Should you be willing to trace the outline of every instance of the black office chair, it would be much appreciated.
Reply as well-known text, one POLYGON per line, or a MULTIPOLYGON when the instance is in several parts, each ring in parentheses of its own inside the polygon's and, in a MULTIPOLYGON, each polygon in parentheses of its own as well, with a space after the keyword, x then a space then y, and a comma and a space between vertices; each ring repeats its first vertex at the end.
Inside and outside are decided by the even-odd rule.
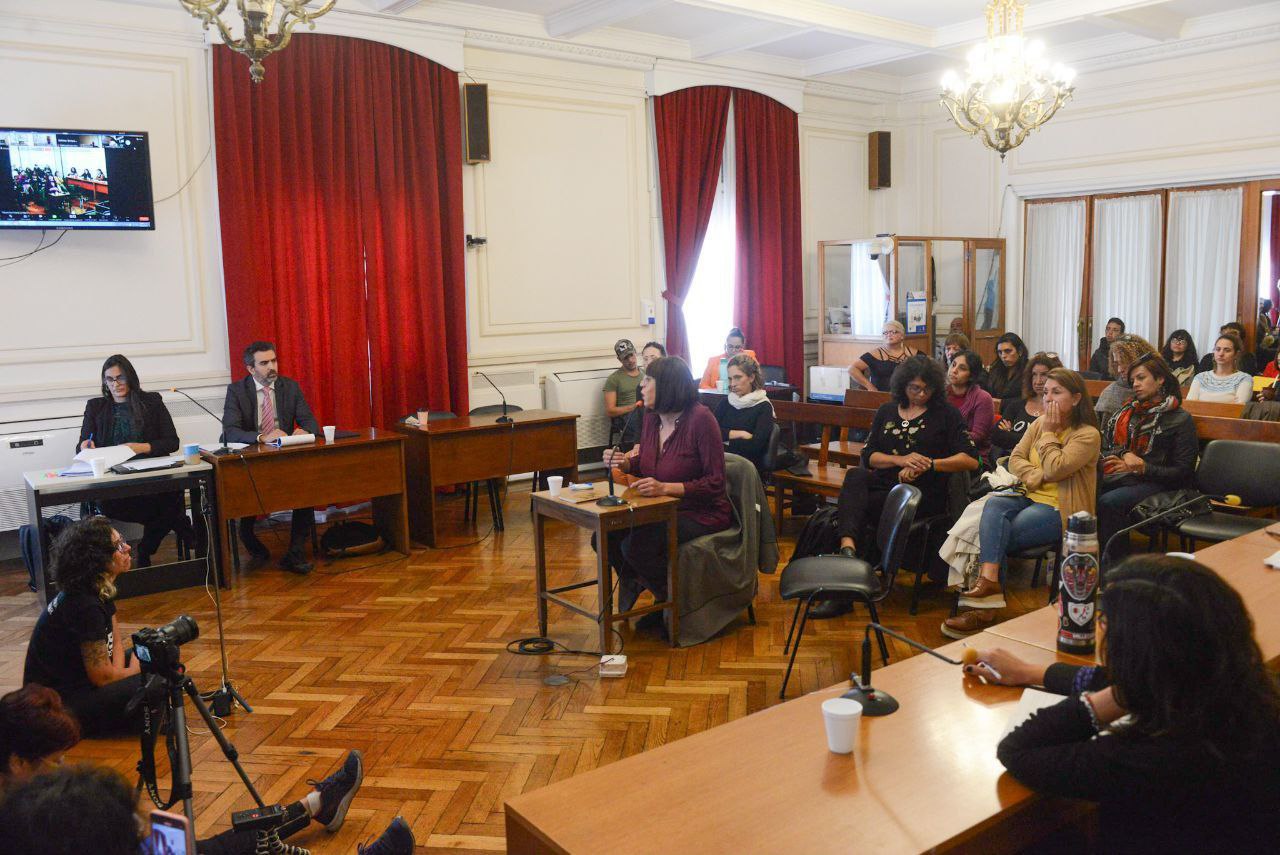
POLYGON ((969 504, 970 472, 961 471, 947 474, 947 502, 945 511, 931 516, 915 519, 912 525, 909 540, 913 547, 910 554, 904 558, 904 567, 914 574, 914 583, 909 610, 910 615, 917 615, 920 594, 923 589, 923 581, 946 538, 947 533, 969 504))
POLYGON ((777 459, 781 444, 781 429, 777 422, 773 423, 766 449, 761 461, 761 475, 764 479, 777 469, 777 459))
MULTIPOLYGON (((903 560, 913 523, 922 495, 918 487, 900 483, 890 491, 879 520, 876 537, 882 561, 877 568, 860 559, 837 555, 826 555, 803 558, 788 564, 780 577, 779 592, 783 600, 797 599, 797 604, 783 653, 790 651, 790 658, 779 697, 784 696, 812 604, 816 600, 839 598, 867 603, 872 621, 879 623, 876 605, 891 593, 898 570, 903 560), (792 634, 796 641, 792 647, 792 634)), ((883 660, 888 664, 888 650, 882 633, 877 629, 876 634, 883 660)))
MULTIPOLYGON (((1217 440, 1207 443, 1195 474, 1195 487, 1203 493, 1210 495, 1239 495, 1244 506, 1267 507, 1280 505, 1280 449, 1273 443, 1233 440, 1217 440)), ((1220 542, 1265 528, 1272 524, 1273 520, 1214 511, 1183 520, 1175 529, 1181 539, 1184 551, 1194 551, 1197 541, 1220 542)))

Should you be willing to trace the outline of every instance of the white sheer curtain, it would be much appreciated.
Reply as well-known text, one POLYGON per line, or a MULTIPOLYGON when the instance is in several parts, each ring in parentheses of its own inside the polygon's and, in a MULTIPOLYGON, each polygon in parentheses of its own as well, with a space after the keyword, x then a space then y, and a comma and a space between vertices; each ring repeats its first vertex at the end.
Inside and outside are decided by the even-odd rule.
POLYGON ((1079 364, 1076 328, 1082 294, 1085 241, 1085 202, 1081 200, 1055 203, 1031 204, 1027 206, 1023 320, 1021 335, 1031 351, 1056 351, 1065 365, 1073 368, 1079 364))
POLYGON ((1150 194, 1094 200, 1093 262, 1093 340, 1090 347, 1100 338, 1110 317, 1119 317, 1126 322, 1126 332, 1138 334, 1159 347, 1159 304, 1161 265, 1162 201, 1159 195, 1150 194))
POLYGON ((734 325, 734 293, 736 258, 736 219, 734 122, 732 104, 728 116, 721 171, 710 219, 693 278, 683 306, 692 371, 695 378, 701 377, 703 368, 712 356, 723 353, 726 334, 734 325))
POLYGON ((1242 202, 1242 191, 1239 187, 1223 190, 1171 192, 1167 236, 1165 328, 1169 330, 1184 328, 1190 332, 1200 354, 1209 353, 1222 323, 1237 319, 1242 202))
POLYGON ((850 262, 852 299, 851 326, 853 335, 876 338, 880 336, 888 316, 888 285, 881 262, 888 257, 881 255, 879 260, 872 260, 870 256, 873 248, 878 242, 865 241, 852 245, 850 262))

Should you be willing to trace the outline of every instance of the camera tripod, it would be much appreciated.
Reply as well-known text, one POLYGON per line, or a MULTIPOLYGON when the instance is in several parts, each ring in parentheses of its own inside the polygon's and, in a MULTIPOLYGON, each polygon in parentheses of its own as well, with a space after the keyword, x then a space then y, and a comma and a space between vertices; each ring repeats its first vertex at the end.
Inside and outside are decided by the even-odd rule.
POLYGON ((180 800, 191 830, 190 851, 194 853, 195 819, 192 803, 191 760, 183 695, 190 698, 226 758, 230 762, 257 806, 253 819, 243 824, 237 821, 236 830, 252 830, 255 835, 255 855, 310 855, 308 850, 283 843, 278 836, 286 818, 279 805, 267 807, 239 761, 238 750, 222 732, 192 679, 186 675, 184 667, 180 663, 165 674, 145 674, 142 687, 130 704, 143 704, 142 756, 137 766, 140 774, 138 789, 146 788, 153 802, 164 810, 180 800), (161 726, 167 722, 168 752, 171 766, 172 784, 168 804, 161 799, 156 781, 154 745, 161 726))
POLYGON ((213 594, 218 635, 222 683, 220 687, 209 694, 209 699, 216 714, 224 718, 230 715, 237 702, 247 713, 253 713, 252 708, 232 684, 224 635, 224 627, 220 594, 224 569, 214 561, 216 552, 214 544, 215 517, 211 503, 209 490, 202 490, 200 494, 200 512, 203 518, 206 532, 206 557, 214 576, 213 594))

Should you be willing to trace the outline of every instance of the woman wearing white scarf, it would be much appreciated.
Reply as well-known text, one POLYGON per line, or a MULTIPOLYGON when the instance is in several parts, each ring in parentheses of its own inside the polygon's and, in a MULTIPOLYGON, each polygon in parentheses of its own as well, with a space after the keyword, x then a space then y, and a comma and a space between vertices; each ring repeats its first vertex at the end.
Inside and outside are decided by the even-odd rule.
POLYGON ((720 427, 726 451, 745 457, 760 468, 767 449, 774 422, 773 408, 765 393, 761 370, 756 360, 751 356, 739 355, 730 360, 728 366, 729 395, 713 408, 720 427))

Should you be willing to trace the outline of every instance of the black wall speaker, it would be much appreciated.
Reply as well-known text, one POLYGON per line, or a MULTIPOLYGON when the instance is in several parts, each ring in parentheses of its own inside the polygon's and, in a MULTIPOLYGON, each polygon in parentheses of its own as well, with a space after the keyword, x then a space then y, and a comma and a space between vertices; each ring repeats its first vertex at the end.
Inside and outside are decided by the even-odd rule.
POLYGON ((487 94, 487 84, 469 83, 463 85, 463 148, 466 162, 471 164, 490 161, 489 117, 487 94))
POLYGON ((869 133, 868 142, 869 161, 868 165, 869 189, 885 189, 891 187, 891 155, 890 132, 879 131, 869 133))

